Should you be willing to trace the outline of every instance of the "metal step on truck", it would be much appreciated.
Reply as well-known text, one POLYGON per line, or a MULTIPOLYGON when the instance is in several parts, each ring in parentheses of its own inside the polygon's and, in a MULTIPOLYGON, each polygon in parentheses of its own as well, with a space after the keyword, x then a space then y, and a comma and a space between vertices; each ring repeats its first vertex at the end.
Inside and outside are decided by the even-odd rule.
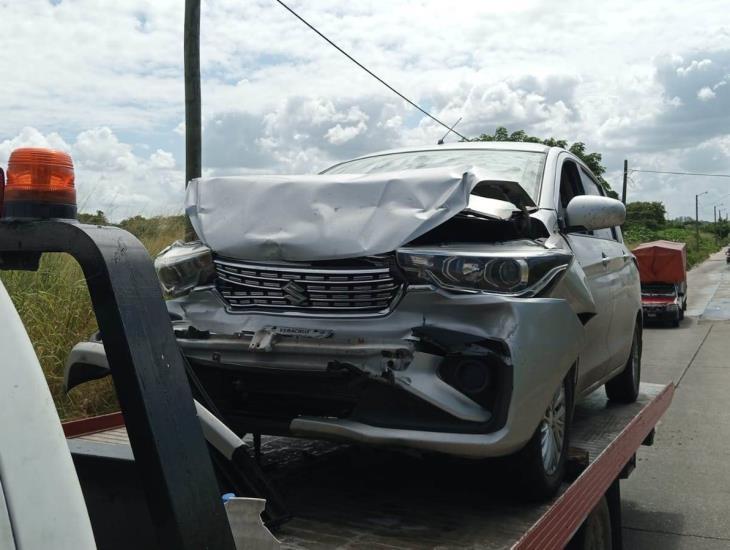
POLYGON ((1 348, 0 396, 0 549, 99 549, 386 548, 540 548, 621 549, 620 481, 633 471, 639 446, 653 443, 655 427, 673 399, 674 386, 642 384, 639 399, 632 404, 611 404, 601 391, 576 405, 568 475, 557 496, 548 502, 527 504, 516 499, 496 475, 486 475, 480 462, 368 449, 344 444, 273 437, 251 443, 229 431, 179 350, 149 255, 139 241, 119 228, 84 225, 77 222, 71 158, 63 153, 37 150, 29 154, 7 185, 0 181, 0 270, 37 270, 43 253, 68 253, 79 262, 87 283, 122 412, 61 424, 34 349, 8 295, 0 281, 1 348))

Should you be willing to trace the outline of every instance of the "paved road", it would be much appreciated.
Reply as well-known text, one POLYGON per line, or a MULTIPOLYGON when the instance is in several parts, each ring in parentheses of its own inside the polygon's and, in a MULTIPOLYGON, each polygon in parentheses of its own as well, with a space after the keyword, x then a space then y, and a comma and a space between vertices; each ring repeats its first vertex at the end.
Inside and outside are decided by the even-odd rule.
POLYGON ((659 383, 673 381, 679 385, 673 403, 658 430, 655 446, 640 450, 638 467, 629 480, 623 483, 625 542, 626 549, 709 550, 730 548, 730 265, 726 264, 724 253, 718 253, 690 272, 688 282, 688 315, 679 328, 647 328, 644 334, 643 381, 659 383))

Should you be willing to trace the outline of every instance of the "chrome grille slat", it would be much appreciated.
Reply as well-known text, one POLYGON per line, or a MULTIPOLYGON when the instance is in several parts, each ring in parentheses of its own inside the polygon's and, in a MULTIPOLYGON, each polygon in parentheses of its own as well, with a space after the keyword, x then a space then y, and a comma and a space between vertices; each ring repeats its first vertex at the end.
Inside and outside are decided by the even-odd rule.
MULTIPOLYGON (((371 297, 355 297, 351 298, 331 297, 319 297, 313 298, 309 301, 313 303, 326 302, 345 302, 349 303, 389 301, 391 297, 390 293, 385 295, 375 295, 371 297)), ((258 295, 254 294, 247 296, 238 296, 225 292, 221 292, 221 295, 228 300, 255 299, 264 298, 278 300, 286 300, 287 296, 282 294, 274 295, 258 295)))
MULTIPOLYGON (((267 304, 265 308, 270 308, 281 309, 285 308, 288 310, 299 311, 304 312, 312 310, 323 311, 339 311, 346 312, 351 310, 360 311, 369 311, 373 310, 373 306, 358 306, 354 307, 328 306, 324 307, 318 306, 308 306, 304 307, 300 306, 292 306, 288 304, 267 304)), ((387 306, 387 304, 383 304, 380 308, 381 309, 387 306)), ((252 304, 254 307, 256 304, 252 304)), ((246 306, 249 308, 252 306, 246 306)))
MULTIPOLYGON (((341 285, 344 288, 332 288, 332 285, 328 285, 328 288, 320 288, 321 285, 309 285, 305 282, 294 278, 295 282, 301 283, 305 286, 308 293, 313 295, 318 294, 327 294, 338 293, 357 294, 371 292, 390 292, 396 290, 400 287, 394 280, 379 282, 372 287, 374 285, 363 285, 360 283, 341 285)), ((245 287, 254 290, 269 290, 272 288, 281 288, 277 287, 264 286, 231 280, 228 276, 221 275, 219 271, 218 276, 222 279, 238 287, 245 287)))
POLYGON ((393 276, 387 265, 358 268, 331 266, 319 268, 269 264, 257 264, 216 259, 214 261, 218 276, 216 286, 229 311, 236 312, 272 310, 276 312, 291 311, 303 314, 308 312, 341 314, 351 312, 356 315, 363 314, 386 314, 392 304, 400 295, 404 285, 393 276))
MULTIPOLYGON (((321 274, 324 272, 334 272, 339 275, 342 274, 352 275, 363 274, 382 273, 389 274, 390 270, 386 267, 376 267, 360 269, 330 268, 321 269, 317 268, 301 268, 281 265, 283 266, 277 266, 275 271, 280 272, 308 273, 321 274)), ((216 265, 222 265, 246 270, 251 268, 261 271, 271 271, 271 266, 258 266, 254 264, 242 263, 237 263, 216 259, 214 261, 216 265)))

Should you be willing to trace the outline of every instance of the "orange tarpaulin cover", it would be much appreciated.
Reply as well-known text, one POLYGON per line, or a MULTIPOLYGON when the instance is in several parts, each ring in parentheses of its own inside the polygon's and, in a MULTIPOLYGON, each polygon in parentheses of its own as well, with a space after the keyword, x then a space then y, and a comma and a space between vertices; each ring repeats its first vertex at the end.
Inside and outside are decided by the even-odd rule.
POLYGON ((639 268, 641 283, 655 283, 659 282, 672 283, 678 283, 686 279, 686 243, 660 240, 642 244, 634 248, 633 252, 637 259, 639 268))

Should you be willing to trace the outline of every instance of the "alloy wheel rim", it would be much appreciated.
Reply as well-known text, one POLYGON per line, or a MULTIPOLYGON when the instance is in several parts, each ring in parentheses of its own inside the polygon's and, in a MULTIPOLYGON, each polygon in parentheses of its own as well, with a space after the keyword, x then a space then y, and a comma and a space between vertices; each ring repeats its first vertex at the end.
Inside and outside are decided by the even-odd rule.
POLYGON ((554 394, 546 410, 540 426, 541 440, 541 453, 544 470, 549 475, 553 475, 558 469, 563 451, 563 446, 565 434, 566 412, 566 406, 565 391, 562 383, 560 387, 554 394))

